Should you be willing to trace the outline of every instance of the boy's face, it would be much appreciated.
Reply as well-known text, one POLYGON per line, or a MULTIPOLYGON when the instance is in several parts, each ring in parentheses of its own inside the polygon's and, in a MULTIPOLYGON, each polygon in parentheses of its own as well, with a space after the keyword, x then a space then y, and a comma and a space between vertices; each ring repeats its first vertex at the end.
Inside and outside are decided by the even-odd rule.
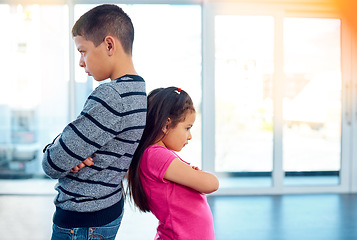
POLYGON ((103 42, 96 47, 92 41, 87 40, 81 36, 75 36, 74 41, 77 48, 81 55, 79 63, 80 67, 83 67, 85 71, 88 75, 93 77, 95 80, 100 81, 110 78, 110 71, 108 61, 108 55, 106 50, 106 46, 103 42))

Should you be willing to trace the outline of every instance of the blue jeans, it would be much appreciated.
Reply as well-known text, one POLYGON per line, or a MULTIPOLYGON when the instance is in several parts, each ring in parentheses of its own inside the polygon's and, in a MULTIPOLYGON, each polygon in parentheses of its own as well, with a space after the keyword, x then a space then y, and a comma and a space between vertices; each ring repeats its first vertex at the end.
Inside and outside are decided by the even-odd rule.
POLYGON ((63 228, 53 224, 53 229, 52 236, 51 240, 114 240, 119 229, 123 216, 123 212, 117 219, 110 223, 106 225, 98 227, 76 228, 69 229, 63 228))

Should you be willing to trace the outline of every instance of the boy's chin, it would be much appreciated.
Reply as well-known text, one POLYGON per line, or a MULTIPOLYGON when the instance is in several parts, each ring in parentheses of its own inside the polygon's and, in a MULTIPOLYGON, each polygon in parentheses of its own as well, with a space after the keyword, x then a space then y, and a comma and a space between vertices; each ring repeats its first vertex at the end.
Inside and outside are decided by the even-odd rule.
POLYGON ((107 79, 97 78, 93 77, 94 80, 98 82, 106 81, 106 80, 110 81, 112 79, 106 78, 107 79))

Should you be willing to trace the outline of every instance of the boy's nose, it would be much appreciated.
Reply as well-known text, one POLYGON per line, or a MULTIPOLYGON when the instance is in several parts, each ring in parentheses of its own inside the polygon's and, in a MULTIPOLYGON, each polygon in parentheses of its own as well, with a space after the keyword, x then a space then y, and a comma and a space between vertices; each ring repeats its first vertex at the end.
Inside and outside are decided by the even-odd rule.
POLYGON ((85 67, 85 63, 82 58, 79 60, 79 66, 81 67, 85 67))

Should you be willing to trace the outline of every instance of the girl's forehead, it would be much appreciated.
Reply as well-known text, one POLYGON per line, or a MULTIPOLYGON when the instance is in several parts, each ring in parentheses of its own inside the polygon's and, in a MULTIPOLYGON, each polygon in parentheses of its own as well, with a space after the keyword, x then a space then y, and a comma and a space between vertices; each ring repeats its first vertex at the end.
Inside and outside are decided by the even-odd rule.
POLYGON ((185 117, 184 122, 191 123, 189 122, 194 122, 196 117, 196 112, 191 110, 188 110, 186 113, 185 117))

